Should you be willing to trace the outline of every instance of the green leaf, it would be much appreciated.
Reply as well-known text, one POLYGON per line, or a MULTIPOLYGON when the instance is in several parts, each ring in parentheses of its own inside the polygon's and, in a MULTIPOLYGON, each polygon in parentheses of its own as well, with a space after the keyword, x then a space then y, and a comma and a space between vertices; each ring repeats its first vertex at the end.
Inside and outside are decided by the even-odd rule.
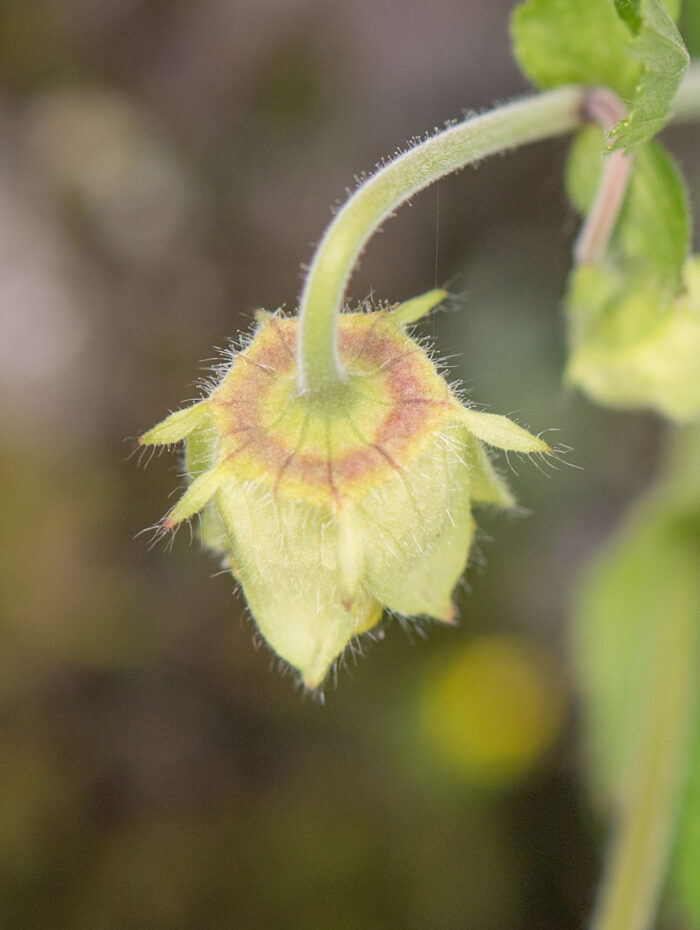
POLYGON ((410 326, 425 316, 443 301, 448 295, 447 291, 440 289, 435 289, 403 302, 392 311, 392 320, 402 325, 410 326))
MULTIPOLYGON (((611 242, 611 255, 621 258, 624 266, 637 265, 652 273, 675 290, 680 284, 683 266, 687 257, 689 234, 689 218, 685 185, 674 162, 663 146, 655 142, 646 142, 637 149, 628 191, 611 242)), ((579 132, 570 152, 565 176, 568 195, 580 212, 585 214, 590 207, 598 187, 604 160, 603 135, 597 127, 589 126, 579 132)))
POLYGON ((625 98, 633 94, 640 66, 631 54, 635 36, 618 14, 612 0, 528 0, 515 9, 511 22, 511 33, 515 55, 523 71, 536 86, 547 88, 569 83, 601 84, 609 87, 625 98))
POLYGON ((612 149, 630 148, 652 137, 666 124, 671 114, 671 103, 689 62, 689 56, 679 32, 661 0, 640 0, 641 24, 630 51, 640 64, 640 76, 629 105, 629 116, 615 128, 612 149))
MULTIPOLYGON (((628 117, 615 127, 610 148, 631 148, 650 138, 660 130, 670 117, 670 104, 690 59, 681 37, 662 0, 527 0, 515 10, 511 20, 511 32, 515 55, 524 73, 539 87, 550 88, 569 83, 597 84, 609 87, 619 95, 628 107, 628 117)), ((671 11, 677 15, 679 3, 673 2, 671 11)))

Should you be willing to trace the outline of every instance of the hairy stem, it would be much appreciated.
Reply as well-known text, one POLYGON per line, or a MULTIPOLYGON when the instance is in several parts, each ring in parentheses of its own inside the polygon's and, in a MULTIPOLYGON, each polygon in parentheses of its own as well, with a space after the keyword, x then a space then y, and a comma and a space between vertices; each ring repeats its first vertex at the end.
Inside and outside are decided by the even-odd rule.
POLYGON ((336 348, 337 319, 351 273, 365 245, 385 220, 404 202, 437 179, 486 156, 522 145, 569 132, 582 122, 581 105, 587 90, 577 86, 566 87, 511 103, 451 127, 415 146, 383 167, 354 193, 329 226, 314 256, 301 298, 298 367, 301 390, 318 393, 334 389, 344 379, 336 348))
MULTIPOLYGON (((511 103, 453 126, 416 145, 377 171, 352 195, 328 227, 314 255, 300 300, 300 322, 298 348, 299 389, 314 395, 334 390, 344 381, 344 373, 337 353, 336 338, 338 317, 351 273, 367 242, 400 205, 439 178, 494 153, 570 132, 588 119, 599 122, 608 129, 621 104, 610 90, 568 86, 511 103)), ((595 261, 604 252, 624 197, 631 159, 614 152, 608 159, 598 197, 575 246, 576 261, 595 261)), ((693 63, 674 100, 674 115, 680 119, 700 118, 700 64, 693 63)))

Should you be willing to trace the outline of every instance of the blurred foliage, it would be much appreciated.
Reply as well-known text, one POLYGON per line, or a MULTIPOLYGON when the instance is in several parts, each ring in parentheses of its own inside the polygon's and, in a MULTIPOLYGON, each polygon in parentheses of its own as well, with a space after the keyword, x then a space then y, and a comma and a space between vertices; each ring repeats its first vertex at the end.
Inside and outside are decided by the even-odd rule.
MULTIPOLYGON (((617 408, 649 408, 678 423, 694 422, 700 414, 700 318, 700 263, 697 257, 688 258, 691 228, 687 192, 681 172, 660 142, 649 141, 638 147, 634 157, 628 189, 606 253, 598 262, 585 263, 572 269, 566 299, 570 352, 565 371, 566 380, 600 404, 617 408)), ((583 216, 590 207, 602 172, 605 147, 601 130, 588 126, 577 134, 566 164, 567 194, 583 216)))
POLYGON ((677 18, 679 3, 674 0, 667 4, 660 0, 640 0, 632 4, 623 0, 612 3, 607 0, 526 0, 515 9, 511 24, 515 54, 524 72, 538 88, 549 88, 572 83, 601 84, 614 90, 627 105, 627 114, 612 130, 612 147, 629 151, 652 137, 664 127, 671 115, 670 105, 688 63, 689 56, 671 15, 677 18))
MULTIPOLYGON (((563 707, 571 689, 563 646, 568 587, 582 565, 655 472, 660 425, 652 418, 599 412, 559 388, 565 341, 557 315, 576 222, 562 192, 563 145, 540 145, 441 182, 423 196, 395 219, 364 257, 352 293, 398 300, 447 282, 458 299, 424 326, 473 398, 538 427, 562 428, 561 441, 577 448, 555 472, 512 460, 522 512, 517 518, 480 513, 479 551, 459 600, 460 626, 403 629, 387 621, 388 643, 341 669, 324 707, 304 699, 259 645, 228 578, 180 532, 168 554, 137 533, 161 516, 165 493, 183 482, 164 458, 138 468, 131 437, 164 415, 168 404, 196 395, 197 364, 247 325, 256 307, 294 306, 301 263, 351 179, 418 131, 524 89, 509 55, 506 25, 511 3, 354 4, 218 2, 149 3, 144 0, 8 0, 0 5, 0 495, 4 529, 0 553, 0 697, 4 732, 0 768, 0 923, 15 930, 181 930, 197 927, 541 929, 582 926, 596 883, 599 829, 579 782, 576 714, 536 732, 511 779, 466 775, 428 739, 419 709, 426 693, 486 636, 538 644, 563 707)), ((697 130, 669 133, 671 150, 692 167, 697 130)), ((523 708, 504 702, 496 709, 506 733, 523 708)), ((534 695, 551 678, 535 661, 534 695)), ((476 699, 459 691, 465 680, 458 671, 451 701, 476 699)))
POLYGON ((682 6, 680 26, 685 43, 691 55, 695 57, 700 54, 700 4, 695 0, 687 0, 682 6))
MULTIPOLYGON (((678 286, 683 266, 688 254, 689 236, 688 198, 683 177, 662 144, 652 141, 646 143, 636 152, 629 185, 610 247, 614 256, 624 265, 640 266, 673 289, 678 286)), ((567 161, 565 181, 568 195, 583 216, 592 204, 603 167, 603 133, 597 126, 587 126, 577 133, 567 161)))
MULTIPOLYGON (((580 585, 572 632, 572 655, 579 670, 587 719, 588 767, 600 801, 618 815, 648 788, 647 778, 655 779, 656 793, 647 803, 651 818, 657 797, 675 811, 680 834, 669 885, 696 920, 700 920, 698 904, 698 791, 700 757, 695 749, 686 788, 687 744, 694 745, 697 740, 697 668, 700 661, 700 485, 699 481, 700 433, 695 426, 681 436, 668 478, 636 505, 614 543, 602 552, 580 585)), ((666 835, 659 840, 662 860, 666 860, 666 835)), ((649 846, 659 839, 653 830, 649 835, 649 846)))

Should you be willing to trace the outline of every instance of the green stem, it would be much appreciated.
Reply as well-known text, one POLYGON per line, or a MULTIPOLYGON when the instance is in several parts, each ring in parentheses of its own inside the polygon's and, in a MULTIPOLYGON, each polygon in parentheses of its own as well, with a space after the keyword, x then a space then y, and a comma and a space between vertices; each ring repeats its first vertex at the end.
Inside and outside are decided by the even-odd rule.
MULTIPOLYGON (((338 316, 351 273, 366 244, 383 223, 402 203, 439 178, 494 153, 569 132, 584 122, 582 103, 591 91, 581 86, 568 86, 508 104, 449 128, 415 146, 383 167, 352 195, 327 229, 314 255, 300 300, 300 323, 298 349, 299 389, 309 393, 319 394, 334 390, 345 379, 337 351, 336 338, 338 316)), ((679 119, 697 118, 700 114, 700 62, 691 65, 674 101, 674 116, 679 119)), ((596 234, 593 252, 601 251, 595 243, 605 242, 605 236, 596 234)), ((586 236, 582 247, 584 260, 590 256, 586 236)), ((624 193, 624 182, 614 186, 624 193)))
MULTIPOLYGON (((650 671, 645 706, 641 708, 637 752, 631 761, 630 776, 611 841, 598 900, 590 930, 648 930, 653 924, 672 846, 687 765, 687 758, 694 732, 697 595, 692 585, 680 585, 665 605, 667 621, 660 631, 653 667, 650 671)), ((679 567, 691 579, 695 577, 695 565, 679 567)))
POLYGON ((436 180, 466 165, 492 154, 569 132, 582 123, 581 104, 587 90, 579 86, 568 86, 505 105, 451 127, 415 146, 382 168, 356 191, 330 224, 314 256, 301 298, 298 355, 299 388, 309 393, 318 394, 333 390, 343 381, 344 375, 337 353, 336 336, 338 315, 352 271, 365 245, 385 220, 405 201, 436 180))

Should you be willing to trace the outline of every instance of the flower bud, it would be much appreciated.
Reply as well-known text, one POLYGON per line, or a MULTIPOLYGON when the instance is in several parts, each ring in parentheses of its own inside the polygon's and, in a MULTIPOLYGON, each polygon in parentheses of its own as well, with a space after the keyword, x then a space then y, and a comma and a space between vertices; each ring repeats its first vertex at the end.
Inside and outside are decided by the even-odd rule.
POLYGON ((453 620, 452 592, 465 567, 474 529, 470 502, 510 506, 513 501, 503 481, 495 474, 482 443, 524 453, 547 451, 546 444, 506 418, 462 407, 422 347, 405 333, 404 324, 443 297, 440 291, 393 311, 343 313, 339 319, 338 354, 346 376, 340 389, 321 397, 298 392, 297 383, 297 319, 261 314, 256 333, 206 399, 173 414, 140 438, 143 444, 170 444, 185 438, 189 488, 163 520, 165 530, 200 512, 202 542, 221 553, 241 585, 252 614, 266 642, 283 659, 299 671, 308 688, 316 688, 349 642, 378 623, 383 608, 405 616, 423 615, 447 622, 453 620))

